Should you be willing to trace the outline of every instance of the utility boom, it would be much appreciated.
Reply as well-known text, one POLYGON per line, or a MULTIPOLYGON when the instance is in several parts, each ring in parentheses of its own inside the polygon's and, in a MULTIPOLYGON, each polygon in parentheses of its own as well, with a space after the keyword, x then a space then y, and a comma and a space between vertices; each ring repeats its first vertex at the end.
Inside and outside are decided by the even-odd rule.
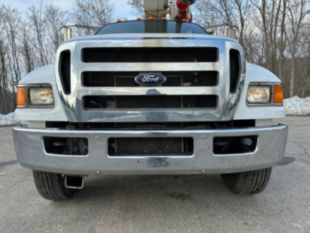
POLYGON ((145 0, 144 3, 145 15, 147 19, 150 18, 164 19, 163 18, 175 19, 182 22, 187 21, 191 22, 192 20, 192 14, 189 7, 193 4, 194 4, 196 0, 159 0, 156 1, 152 0, 145 0))

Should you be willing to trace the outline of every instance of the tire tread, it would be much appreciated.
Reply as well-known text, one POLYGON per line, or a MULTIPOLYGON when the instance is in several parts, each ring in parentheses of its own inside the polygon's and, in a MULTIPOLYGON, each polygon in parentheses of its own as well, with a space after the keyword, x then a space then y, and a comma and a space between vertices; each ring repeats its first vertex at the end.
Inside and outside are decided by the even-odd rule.
POLYGON ((222 177, 224 182, 229 189, 231 191, 236 194, 244 195, 253 194, 257 194, 263 191, 266 187, 270 179, 272 168, 266 168, 260 170, 250 171, 238 173, 228 174, 223 174, 222 177))
POLYGON ((36 188, 40 195, 44 198, 49 200, 58 201, 65 200, 69 198, 73 195, 74 191, 72 190, 66 189, 64 186, 63 178, 61 174, 51 173, 39 171, 33 171, 33 175, 36 188))

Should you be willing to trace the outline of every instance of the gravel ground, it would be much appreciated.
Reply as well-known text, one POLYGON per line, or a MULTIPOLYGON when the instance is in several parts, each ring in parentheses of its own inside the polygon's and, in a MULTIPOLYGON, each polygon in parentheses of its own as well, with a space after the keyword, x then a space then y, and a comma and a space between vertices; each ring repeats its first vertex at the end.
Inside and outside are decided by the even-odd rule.
POLYGON ((217 175, 197 176, 102 176, 88 177, 85 189, 77 194, 74 199, 66 202, 55 203, 42 199, 35 190, 31 171, 22 167, 17 163, 13 146, 11 128, 0 128, 0 233, 11 232, 73 232, 77 233, 94 232, 154 232, 158 233, 165 232, 173 233, 190 232, 282 232, 310 232, 310 117, 290 117, 282 121, 290 126, 286 156, 295 157, 295 162, 288 165, 275 167, 268 187, 263 193, 253 196, 239 197, 228 192, 217 175))

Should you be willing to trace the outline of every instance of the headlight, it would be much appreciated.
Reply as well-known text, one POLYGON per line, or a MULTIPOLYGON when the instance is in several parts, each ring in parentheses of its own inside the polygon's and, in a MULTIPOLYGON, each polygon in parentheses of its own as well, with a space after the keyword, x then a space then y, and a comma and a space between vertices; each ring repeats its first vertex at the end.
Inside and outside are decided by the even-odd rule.
POLYGON ((49 106, 53 104, 54 102, 54 98, 52 88, 48 87, 30 87, 29 90, 29 104, 32 106, 49 106))
POLYGON ((271 85, 252 85, 254 86, 249 86, 247 94, 247 102, 250 104, 266 104, 271 103, 271 85))

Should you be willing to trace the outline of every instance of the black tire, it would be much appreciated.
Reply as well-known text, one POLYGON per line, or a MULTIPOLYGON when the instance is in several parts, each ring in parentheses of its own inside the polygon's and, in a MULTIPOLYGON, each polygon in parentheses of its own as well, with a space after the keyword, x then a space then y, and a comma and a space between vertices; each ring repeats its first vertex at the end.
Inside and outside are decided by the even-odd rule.
POLYGON ((267 168, 265 169, 238 173, 228 174, 223 174, 221 175, 224 182, 230 191, 235 194, 245 195, 252 194, 256 194, 262 192, 266 187, 270 179, 272 168, 267 168))
POLYGON ((49 200, 56 201, 60 201, 65 200, 73 196, 75 190, 73 190, 65 188, 64 183, 64 178, 61 174, 51 173, 39 171, 33 171, 33 174, 34 180, 37 190, 42 197, 49 200))

